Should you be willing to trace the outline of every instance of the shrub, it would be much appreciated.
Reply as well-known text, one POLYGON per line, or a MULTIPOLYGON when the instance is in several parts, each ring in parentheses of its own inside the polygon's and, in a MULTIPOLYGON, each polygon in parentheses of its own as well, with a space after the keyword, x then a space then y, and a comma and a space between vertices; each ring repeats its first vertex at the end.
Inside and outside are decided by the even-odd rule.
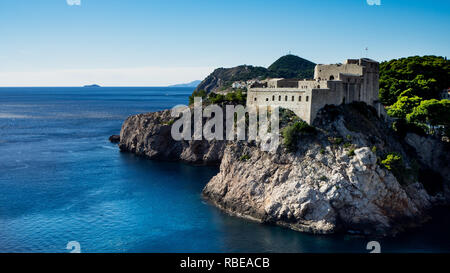
POLYGON ((174 124, 175 120, 172 119, 166 122, 161 122, 161 120, 158 121, 163 125, 169 125, 170 126, 174 124))
POLYGON ((204 90, 197 90, 199 91, 194 91, 190 97, 189 95, 189 105, 193 104, 194 102, 194 98, 197 97, 202 97, 200 98, 205 99, 207 96, 207 92, 204 90))
POLYGON ((389 170, 391 171, 399 168, 403 166, 403 161, 401 155, 397 153, 389 153, 386 157, 381 163, 389 170))
POLYGON ((371 150, 372 152, 372 153, 376 154, 377 150, 377 147, 374 145, 371 150))
POLYGON ((333 144, 339 145, 343 143, 343 139, 338 137, 329 137, 328 140, 333 144))
POLYGON ((298 139, 298 137, 302 134, 311 134, 316 132, 316 129, 305 122, 303 121, 298 121, 290 125, 285 127, 282 131, 283 139, 283 143, 289 151, 295 151, 298 139))
POLYGON ((351 148, 347 153, 347 154, 349 157, 353 157, 355 154, 355 148, 351 148))
POLYGON ((227 93, 224 97, 224 100, 229 102, 238 104, 245 105, 246 103, 246 95, 244 95, 242 90, 240 89, 237 90, 232 92, 227 93))
POLYGON ((324 176, 322 176, 318 179, 321 181, 328 181, 328 178, 327 177, 323 175, 324 176))
POLYGON ((381 161, 381 164, 387 169, 392 172, 392 174, 396 177, 399 182, 403 184, 405 181, 406 170, 404 164, 403 160, 401 155, 397 153, 389 153, 384 160, 381 161))
POLYGON ((221 94, 211 93, 208 98, 208 100, 212 103, 217 104, 221 103, 225 101, 225 96, 221 94))
POLYGON ((250 159, 251 157, 249 155, 245 154, 243 156, 242 154, 239 160, 242 161, 246 161, 250 159))

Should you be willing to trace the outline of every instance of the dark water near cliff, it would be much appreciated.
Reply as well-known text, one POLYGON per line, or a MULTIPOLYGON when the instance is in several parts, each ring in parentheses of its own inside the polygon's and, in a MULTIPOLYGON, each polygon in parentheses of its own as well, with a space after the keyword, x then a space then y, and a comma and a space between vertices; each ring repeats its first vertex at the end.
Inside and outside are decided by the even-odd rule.
MULTIPOLYGON (((366 243, 374 238, 360 238, 348 235, 328 236, 312 236, 277 227, 262 225, 235 218, 222 213, 202 200, 200 193, 205 184, 217 172, 216 168, 206 167, 196 167, 175 163, 148 161, 129 154, 121 154, 115 146, 106 141, 110 135, 119 133, 123 119, 132 114, 159 110, 186 103, 188 95, 193 91, 189 88, 103 88, 97 89, 75 88, 0 88, 0 252, 67 252, 66 245, 69 241, 79 241, 82 252, 366 252, 366 243)), ((442 209, 436 213, 442 215, 421 229, 409 232, 396 238, 379 240, 383 252, 449 252, 450 248, 448 209, 442 209)))

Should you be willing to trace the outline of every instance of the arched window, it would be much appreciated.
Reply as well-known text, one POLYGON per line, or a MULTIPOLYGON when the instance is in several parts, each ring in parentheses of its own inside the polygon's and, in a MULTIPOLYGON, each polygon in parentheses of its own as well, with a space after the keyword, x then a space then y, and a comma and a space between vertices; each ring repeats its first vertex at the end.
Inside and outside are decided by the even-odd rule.
POLYGON ((269 98, 266 98, 266 102, 270 101, 269 100, 269 98))
POLYGON ((296 100, 295 99, 293 95, 292 97, 292 101, 296 100))
POLYGON ((306 102, 310 101, 309 100, 309 96, 306 96, 306 102))
POLYGON ((275 99, 275 95, 272 96, 272 101, 276 100, 275 99))
POLYGON ((254 101, 257 101, 257 98, 255 96, 254 101))
POLYGON ((301 101, 301 97, 300 95, 298 99, 299 101, 300 103, 301 101))
POLYGON ((329 79, 332 80, 334 80, 334 76, 332 74, 329 79))
POLYGON ((279 97, 279 101, 281 101, 281 94, 279 97))

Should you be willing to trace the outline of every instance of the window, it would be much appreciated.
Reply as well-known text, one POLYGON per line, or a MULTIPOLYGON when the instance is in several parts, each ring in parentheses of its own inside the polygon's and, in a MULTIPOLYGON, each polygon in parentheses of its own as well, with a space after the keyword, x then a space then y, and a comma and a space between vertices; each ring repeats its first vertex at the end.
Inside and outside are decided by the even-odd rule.
POLYGON ((288 96, 285 96, 285 101, 289 100, 288 99, 288 96))
POLYGON ((279 96, 279 101, 281 101, 281 96, 279 96))
POLYGON ((329 79, 332 80, 334 80, 334 76, 332 74, 329 79))
POLYGON ((254 101, 257 101, 257 98, 255 96, 254 101))
POLYGON ((272 99, 273 102, 275 100, 275 96, 273 94, 272 99))
POLYGON ((292 101, 296 100, 295 99, 293 95, 292 97, 292 101))
POLYGON ((269 101, 269 98, 266 98, 266 102, 269 101))
POLYGON ((299 96, 298 101, 301 102, 302 101, 301 96, 299 96))
POLYGON ((309 100, 309 96, 306 96, 306 102, 310 101, 309 100))

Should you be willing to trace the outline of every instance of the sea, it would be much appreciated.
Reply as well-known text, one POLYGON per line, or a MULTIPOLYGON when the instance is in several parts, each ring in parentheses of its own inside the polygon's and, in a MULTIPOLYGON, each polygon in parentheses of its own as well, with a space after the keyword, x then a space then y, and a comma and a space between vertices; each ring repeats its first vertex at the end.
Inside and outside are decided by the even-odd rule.
POLYGON ((108 142, 109 135, 119 134, 123 121, 130 115, 167 109, 180 104, 186 104, 194 88, 139 87, 65 88, 0 88, 0 253, 66 253, 75 250, 87 253, 186 252, 227 252, 246 253, 250 252, 315 253, 371 252, 367 248, 368 242, 375 241, 380 244, 381 252, 450 252, 450 221, 448 208, 438 208, 432 212, 433 219, 422 227, 405 232, 394 238, 365 237, 351 234, 325 235, 314 235, 297 232, 285 228, 253 222, 228 215, 202 199, 201 190, 218 171, 218 167, 193 166, 182 163, 154 161, 120 152, 117 145, 108 142))

